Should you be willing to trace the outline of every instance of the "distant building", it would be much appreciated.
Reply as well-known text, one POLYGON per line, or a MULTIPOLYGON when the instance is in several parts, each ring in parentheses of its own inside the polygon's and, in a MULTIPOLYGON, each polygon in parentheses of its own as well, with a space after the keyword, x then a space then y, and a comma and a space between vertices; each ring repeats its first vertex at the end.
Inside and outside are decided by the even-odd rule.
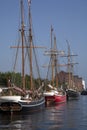
POLYGON ((70 81, 71 85, 73 84, 76 88, 78 91, 82 91, 83 87, 85 87, 85 83, 82 78, 77 75, 72 75, 72 73, 69 73, 64 71, 60 71, 58 75, 58 80, 59 84, 66 84, 64 85, 69 84, 70 81))

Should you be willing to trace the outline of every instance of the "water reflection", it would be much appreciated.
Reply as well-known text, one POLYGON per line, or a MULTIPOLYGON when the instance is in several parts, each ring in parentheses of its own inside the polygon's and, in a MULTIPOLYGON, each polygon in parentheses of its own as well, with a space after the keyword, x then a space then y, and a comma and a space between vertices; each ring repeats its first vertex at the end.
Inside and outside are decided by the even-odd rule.
POLYGON ((69 102, 58 105, 46 107, 46 109, 42 111, 30 114, 23 115, 19 114, 20 115, 16 114, 0 114, 0 130, 32 130, 64 130, 86 130, 87 128, 87 96, 81 96, 79 100, 67 101, 69 102))
POLYGON ((55 105, 55 106, 51 108, 50 106, 49 109, 48 108, 46 112, 48 113, 48 117, 47 122, 48 120, 48 125, 49 127, 48 128, 52 130, 53 128, 53 130, 56 129, 61 128, 63 126, 64 118, 65 111, 66 103, 62 103, 64 104, 55 105))

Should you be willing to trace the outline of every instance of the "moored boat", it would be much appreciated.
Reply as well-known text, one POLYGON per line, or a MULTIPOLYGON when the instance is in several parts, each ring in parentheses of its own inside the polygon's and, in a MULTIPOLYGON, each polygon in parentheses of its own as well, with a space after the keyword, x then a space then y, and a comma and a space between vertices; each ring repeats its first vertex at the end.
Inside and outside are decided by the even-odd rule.
POLYGON ((48 91, 45 91, 44 94, 46 102, 46 105, 51 104, 58 104, 66 102, 66 92, 63 90, 58 90, 55 88, 54 88, 50 85, 52 89, 48 91))
MULTIPOLYGON (((32 31, 31 14, 31 0, 28 0, 28 4, 29 18, 29 33, 28 40, 25 39, 26 35, 25 34, 25 29, 26 31, 24 24, 24 9, 23 0, 20 0, 21 8, 21 29, 19 29, 19 30, 21 34, 21 47, 18 42, 18 46, 13 47, 13 48, 17 48, 17 53, 20 47, 22 54, 22 64, 20 62, 20 65, 22 65, 22 70, 21 78, 22 82, 20 87, 16 86, 14 82, 10 80, 9 81, 9 86, 4 88, 5 87, 0 88, 0 111, 5 112, 28 112, 37 111, 43 109, 45 106, 45 99, 43 95, 43 86, 41 84, 41 80, 39 80, 39 83, 34 83, 34 81, 36 81, 35 77, 32 76, 34 76, 33 65, 35 65, 36 58, 35 51, 36 46, 34 46, 33 39, 32 31), (30 73, 28 81, 29 81, 29 86, 26 86, 25 81, 25 75, 26 77, 25 70, 25 65, 26 57, 28 58, 29 62, 29 71, 30 73), (32 58, 35 54, 35 59, 34 64, 32 58), (33 56, 33 53, 34 51, 34 55, 33 56)), ((39 75, 38 69, 39 71, 38 66, 36 66, 37 68, 35 71, 37 70, 39 77, 38 79, 40 79, 40 73, 39 75)), ((17 60, 18 59, 14 60, 17 61, 17 60)), ((17 59, 17 54, 16 57, 17 59)), ((37 65, 37 61, 36 64, 37 65)), ((16 66, 16 63, 15 64, 16 66)))
POLYGON ((77 56, 78 55, 71 54, 70 46, 67 40, 68 48, 68 56, 67 54, 68 62, 67 66, 68 68, 68 83, 66 91, 67 96, 67 100, 72 99, 77 99, 79 97, 79 93, 76 86, 74 79, 73 72, 73 67, 75 64, 79 64, 78 63, 74 63, 72 62, 72 58, 73 56, 77 56))
POLYGON ((59 51, 57 49, 56 42, 56 38, 54 35, 54 44, 52 43, 53 29, 51 26, 51 49, 48 51, 46 51, 46 54, 50 56, 50 61, 48 66, 47 79, 48 79, 50 80, 49 82, 51 83, 49 84, 46 83, 46 88, 45 86, 46 90, 45 88, 44 95, 46 100, 46 104, 55 103, 61 103, 66 102, 66 92, 61 88, 59 88, 58 83, 58 66, 59 68, 58 59, 59 51), (49 73, 51 73, 51 76, 50 77, 52 78, 49 79, 49 75, 50 75, 49 73), (48 87, 50 88, 47 89, 47 87, 48 87))
POLYGON ((79 95, 79 94, 76 90, 72 89, 68 89, 67 91, 66 89, 67 99, 67 100, 72 99, 78 99, 79 95))
POLYGON ((83 90, 81 93, 81 95, 87 95, 87 90, 83 90))

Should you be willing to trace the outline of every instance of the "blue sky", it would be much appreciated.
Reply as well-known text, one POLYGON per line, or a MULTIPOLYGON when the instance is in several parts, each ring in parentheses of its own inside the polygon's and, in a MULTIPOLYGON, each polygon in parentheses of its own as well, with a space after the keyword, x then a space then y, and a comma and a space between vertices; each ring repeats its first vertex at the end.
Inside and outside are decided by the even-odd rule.
MULTIPOLYGON (((48 47, 50 46, 50 26, 52 25, 54 29, 54 31, 56 35, 57 41, 57 45, 59 50, 67 50, 67 45, 66 40, 68 40, 70 44, 72 52, 75 54, 79 54, 77 58, 75 58, 79 64, 77 68, 75 69, 77 74, 87 81, 87 63, 86 59, 87 45, 87 0, 32 0, 31 4, 33 25, 34 30, 35 40, 38 45, 42 45, 48 47)), ((20 0, 0 0, 0 62, 0 71, 4 72, 13 70, 12 69, 13 58, 12 55, 12 51, 10 48, 10 46, 15 44, 18 33, 19 18, 20 10, 20 0)), ((47 62, 45 56, 43 56, 44 51, 40 51, 41 56, 39 56, 41 66, 45 63, 47 62)), ((25 12, 26 10, 26 4, 27 0, 24 0, 25 4, 25 12)), ((42 66, 41 68, 41 72, 44 73, 42 66)))

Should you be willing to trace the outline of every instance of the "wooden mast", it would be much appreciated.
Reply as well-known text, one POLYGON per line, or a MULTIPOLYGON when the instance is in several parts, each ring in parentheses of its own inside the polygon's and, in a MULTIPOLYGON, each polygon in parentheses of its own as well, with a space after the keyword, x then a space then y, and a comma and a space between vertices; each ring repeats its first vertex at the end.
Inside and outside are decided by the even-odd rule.
MULTIPOLYGON (((23 0, 20 0, 21 16, 21 29, 18 30, 21 32, 21 46, 17 45, 19 46, 11 46, 11 48, 17 48, 17 52, 18 52, 18 49, 21 48, 22 50, 22 89, 26 90, 25 89, 25 69, 24 56, 24 47, 25 49, 24 42, 24 38, 25 40, 24 35, 25 31, 24 27, 25 29, 24 22, 24 9, 23 0)), ((15 61, 14 68, 15 69, 17 57, 17 53, 16 53, 16 57, 15 61)))
MULTIPOLYGON (((35 46, 33 45, 33 35, 32 35, 32 16, 31 16, 31 0, 28 0, 28 8, 29 8, 29 49, 30 51, 29 51, 29 59, 30 61, 29 62, 30 63, 30 86, 31 86, 31 90, 34 90, 34 84, 33 84, 33 59, 32 58, 33 58, 33 50, 34 48, 46 48, 41 46, 35 46)), ((39 74, 39 67, 37 67, 38 73, 39 74, 39 78, 40 78, 40 74, 39 74)), ((37 59, 36 59, 36 56, 35 56, 35 60, 36 60, 36 66, 39 66, 37 65, 37 59)), ((35 55, 35 54, 34 54, 35 55)))
POLYGON ((72 61, 71 57, 74 56, 78 56, 76 55, 71 54, 70 47, 68 40, 66 40, 68 47, 68 56, 67 54, 68 60, 68 72, 69 76, 68 85, 68 89, 73 88, 73 83, 74 81, 73 80, 74 76, 73 78, 73 73, 72 69, 75 64, 79 64, 77 63, 72 63, 72 61), (71 81, 72 79, 72 83, 71 81))
MULTIPOLYGON (((57 77, 58 67, 60 66, 57 64, 57 55, 58 55, 57 46, 56 46, 56 36, 55 35, 53 40, 53 29, 51 25, 51 48, 50 51, 46 51, 46 53, 45 53, 46 55, 50 55, 50 61, 48 67, 51 67, 52 74, 51 74, 51 83, 54 88, 54 84, 56 80, 56 86, 58 86, 58 77, 57 77), (53 41, 54 40, 54 41, 53 41), (56 79, 55 79, 56 78, 56 79)), ((43 66, 43 67, 46 67, 46 66, 43 66)), ((47 73, 47 76, 48 76, 48 73, 47 73)), ((48 69, 49 70, 49 68, 48 69)))
POLYGON ((28 0, 29 14, 29 38, 30 50, 29 54, 30 53, 29 55, 30 65, 30 82, 31 90, 33 90, 33 81, 32 68, 32 45, 33 47, 32 42, 32 24, 31 11, 31 5, 30 7, 31 3, 31 0, 28 0))
POLYGON ((71 68, 71 63, 70 65, 71 61, 70 58, 71 60, 70 56, 71 58, 70 53, 70 47, 68 43, 68 42, 67 40, 68 48, 68 56, 67 54, 68 60, 68 69, 69 79, 68 83, 69 83, 68 89, 70 89, 71 83, 71 74, 70 76, 71 68))
POLYGON ((52 74, 52 86, 54 86, 54 81, 56 83, 56 87, 58 87, 58 68, 59 66, 57 60, 58 62, 57 55, 58 57, 58 52, 56 44, 56 37, 54 34, 54 40, 52 43, 52 40, 53 30, 51 26, 51 60, 52 74), (54 42, 54 45, 53 43, 54 42))
MULTIPOLYGON (((11 46, 11 48, 17 48, 17 49, 21 48, 22 50, 22 87, 25 91, 25 71, 24 67, 25 69, 24 65, 25 67, 24 60, 24 47, 25 49, 24 42, 24 30, 25 32, 24 27, 25 29, 24 22, 24 9, 23 0, 20 0, 21 16, 21 29, 18 30, 21 32, 21 43, 22 41, 21 46, 17 45, 19 46, 11 46)), ((14 71, 15 69, 17 57, 17 53, 16 52, 16 57, 14 67, 14 71)), ((17 51, 18 53, 18 50, 17 51)))
POLYGON ((52 50, 53 52, 53 29, 51 25, 51 61, 52 73, 52 86, 54 86, 54 63, 53 58, 54 56, 52 50))
MULTIPOLYGON (((30 71, 30 82, 31 90, 34 90, 33 81, 33 66, 32 68, 33 64, 32 62, 33 54, 32 56, 33 50, 31 49, 38 48, 42 48, 42 49, 47 47, 38 46, 34 46, 33 44, 32 31, 32 25, 31 10, 31 5, 30 7, 31 3, 31 0, 28 0, 28 8, 29 22, 29 39, 28 43, 30 44, 26 45, 23 43, 27 41, 23 41, 25 40, 25 33, 24 18, 24 9, 23 0, 20 0, 21 8, 21 29, 18 30, 21 32, 21 42, 22 42, 21 46, 17 45, 19 46, 11 46, 11 48, 21 48, 22 50, 22 87, 25 91, 25 54, 24 50, 25 48, 29 48, 28 52, 29 54, 29 60, 30 66, 29 64, 30 69, 29 67, 30 71)), ((35 56, 35 62, 37 60, 35 56)), ((15 65, 16 65, 16 59, 15 61, 15 65)), ((16 58, 17 60, 17 56, 16 54, 16 58)), ((37 67, 37 62, 36 65, 37 67)), ((40 78, 40 73, 39 76, 40 78)), ((13 67, 15 68, 15 66, 13 67)), ((39 69, 38 70, 39 72, 39 69)))
POLYGON ((56 43, 56 36, 54 36, 54 65, 55 69, 54 67, 55 71, 55 78, 56 82, 55 80, 56 84, 56 87, 58 87, 58 68, 59 66, 57 61, 58 61, 57 55, 58 55, 56 43))
POLYGON ((21 30, 19 31, 21 31, 22 45, 22 86, 25 91, 25 76, 24 63, 24 11, 23 6, 24 8, 23 4, 23 0, 21 0, 21 30))

